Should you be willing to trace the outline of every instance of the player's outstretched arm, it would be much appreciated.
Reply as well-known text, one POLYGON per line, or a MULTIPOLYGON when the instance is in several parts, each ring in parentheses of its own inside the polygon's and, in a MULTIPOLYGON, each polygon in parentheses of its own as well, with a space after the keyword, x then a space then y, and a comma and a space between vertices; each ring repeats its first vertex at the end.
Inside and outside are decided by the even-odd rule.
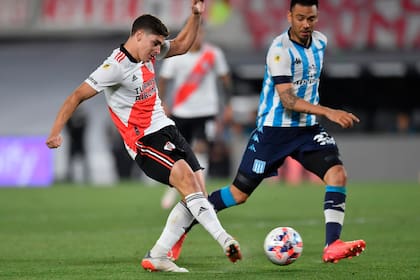
POLYGON ((299 112, 321 116, 323 116, 345 128, 353 127, 355 122, 357 123, 360 122, 359 118, 352 113, 342 110, 333 109, 325 106, 317 105, 312 104, 299 97, 295 94, 292 84, 287 84, 282 84, 276 85, 276 89, 279 93, 280 99, 283 106, 287 109, 299 112))
POLYGON ((46 145, 51 149, 60 147, 62 143, 63 139, 60 134, 65 125, 72 115, 76 109, 83 101, 92 97, 98 93, 86 83, 82 83, 72 94, 67 97, 60 109, 55 120, 50 133, 46 141, 46 145))
POLYGON ((205 9, 204 0, 192 0, 192 12, 186 23, 182 29, 174 39, 170 43, 170 48, 166 56, 167 57, 184 54, 189 50, 193 43, 196 37, 201 21, 201 16, 205 9))

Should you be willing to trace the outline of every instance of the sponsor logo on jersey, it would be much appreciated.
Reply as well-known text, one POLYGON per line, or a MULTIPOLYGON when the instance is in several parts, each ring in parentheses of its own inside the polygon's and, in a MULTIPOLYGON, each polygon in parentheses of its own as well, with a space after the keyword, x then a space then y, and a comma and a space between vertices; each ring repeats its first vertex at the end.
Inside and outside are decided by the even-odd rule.
POLYGON ((144 100, 156 94, 156 84, 154 79, 152 79, 150 80, 145 82, 142 86, 135 89, 136 91, 136 101, 139 101, 144 100))
POLYGON ((132 78, 132 82, 136 81, 138 79, 136 75, 133 75, 132 78))

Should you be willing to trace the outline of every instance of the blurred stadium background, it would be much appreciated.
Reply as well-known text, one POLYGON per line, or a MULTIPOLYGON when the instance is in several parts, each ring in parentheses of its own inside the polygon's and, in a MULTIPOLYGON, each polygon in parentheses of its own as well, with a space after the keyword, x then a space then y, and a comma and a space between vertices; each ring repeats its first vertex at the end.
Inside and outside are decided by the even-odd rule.
MULTIPOLYGON (((127 38, 133 19, 144 13, 151 13, 160 17, 175 35, 189 14, 190 0, 0 0, 0 97, 0 185, 45 186, 66 177, 69 141, 65 141, 62 149, 50 151, 43 144, 60 105, 68 94, 85 79, 110 52, 127 38)), ((329 44, 321 87, 321 102, 326 105, 350 110, 361 116, 362 122, 353 129, 344 130, 321 120, 338 142, 351 179, 357 181, 418 181, 420 176, 420 106, 417 83, 420 76, 420 0, 379 0, 375 1, 351 0, 322 0, 320 4, 320 21, 317 28, 328 35, 329 44)), ((229 148, 231 172, 235 170, 249 130, 254 124, 253 114, 257 104, 267 47, 273 37, 287 28, 286 15, 289 1, 267 0, 208 0, 207 4, 208 40, 221 46, 225 51, 235 79, 234 106, 236 126, 226 133, 225 142, 229 148)), ((104 98, 96 97, 82 105, 88 114, 86 142, 90 184, 111 185, 117 178, 106 129, 110 122, 104 98)))

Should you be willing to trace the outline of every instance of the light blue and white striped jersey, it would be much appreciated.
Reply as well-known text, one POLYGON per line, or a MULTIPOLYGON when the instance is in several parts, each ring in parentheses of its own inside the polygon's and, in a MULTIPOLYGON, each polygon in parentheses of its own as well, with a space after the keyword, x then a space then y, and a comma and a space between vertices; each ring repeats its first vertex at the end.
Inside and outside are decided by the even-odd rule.
POLYGON ((257 127, 262 128, 263 126, 280 127, 302 127, 315 125, 317 123, 315 115, 291 111, 284 108, 280 100, 278 93, 275 88, 274 76, 282 79, 275 79, 293 83, 297 96, 313 104, 318 104, 319 100, 319 95, 318 90, 323 61, 324 54, 327 43, 327 39, 325 35, 317 31, 313 31, 311 45, 307 48, 297 43, 290 40, 288 32, 286 31, 274 39, 268 51, 266 59, 265 74, 259 104, 257 120, 257 127))

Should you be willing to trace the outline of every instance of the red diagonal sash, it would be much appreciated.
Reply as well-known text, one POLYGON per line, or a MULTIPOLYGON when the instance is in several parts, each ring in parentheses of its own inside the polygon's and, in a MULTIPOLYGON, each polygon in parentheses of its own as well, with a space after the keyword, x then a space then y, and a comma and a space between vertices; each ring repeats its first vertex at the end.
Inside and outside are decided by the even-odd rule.
POLYGON ((207 49, 199 59, 184 82, 178 89, 175 94, 173 106, 176 107, 180 105, 185 102, 188 97, 198 88, 201 82, 205 76, 207 72, 211 70, 214 64, 215 56, 213 52, 207 49))

